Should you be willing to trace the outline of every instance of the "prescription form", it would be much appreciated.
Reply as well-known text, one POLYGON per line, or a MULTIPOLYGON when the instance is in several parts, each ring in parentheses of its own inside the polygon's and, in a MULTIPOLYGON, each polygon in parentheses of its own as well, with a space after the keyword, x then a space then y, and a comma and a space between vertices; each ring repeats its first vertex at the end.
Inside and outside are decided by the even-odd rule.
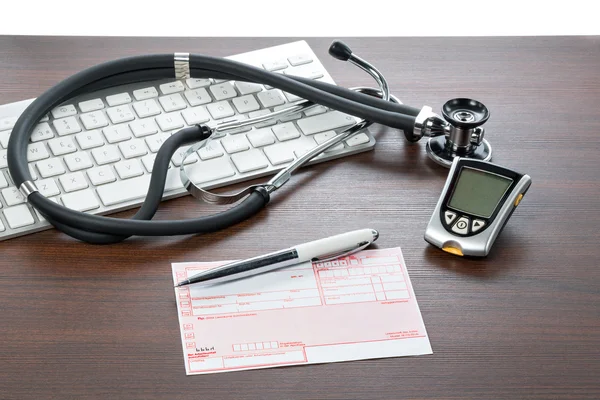
MULTIPOLYGON (((263 368, 377 358, 432 354, 431 347, 400 248, 367 250, 330 262, 301 264, 230 282, 210 285, 195 284, 175 288, 186 373, 191 375, 263 368)), ((176 283, 204 270, 222 265, 227 262, 172 263, 173 279, 176 283)))

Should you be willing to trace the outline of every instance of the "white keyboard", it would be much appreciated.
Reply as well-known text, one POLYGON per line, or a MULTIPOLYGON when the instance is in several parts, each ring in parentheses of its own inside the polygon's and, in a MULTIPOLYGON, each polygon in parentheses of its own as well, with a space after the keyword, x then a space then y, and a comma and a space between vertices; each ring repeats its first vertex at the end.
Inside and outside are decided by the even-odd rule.
MULTIPOLYGON (((56 202, 74 210, 103 215, 137 207, 142 203, 148 188, 154 158, 162 143, 181 128, 199 123, 211 125, 236 118, 247 118, 283 108, 289 102, 299 100, 295 96, 264 85, 211 79, 188 79, 184 81, 167 80, 120 86, 88 94, 69 100, 49 113, 36 127, 28 147, 28 159, 31 172, 39 192, 56 202)), ((193 182, 209 189, 275 174, 307 150, 327 140, 349 124, 346 114, 319 106, 313 109, 247 128, 216 140, 186 159, 186 168, 193 182)), ((52 228, 25 200, 12 181, 7 168, 7 147, 12 128, 18 117, 33 99, 0 106, 0 241, 52 228)), ((335 83, 306 42, 300 41, 229 57, 229 58, 269 70, 335 83)), ((372 135, 367 131, 356 135, 314 159, 313 164, 369 150, 376 144, 372 135)), ((178 171, 185 148, 181 148, 173 157, 167 179, 163 200, 189 194, 181 184, 178 171)))

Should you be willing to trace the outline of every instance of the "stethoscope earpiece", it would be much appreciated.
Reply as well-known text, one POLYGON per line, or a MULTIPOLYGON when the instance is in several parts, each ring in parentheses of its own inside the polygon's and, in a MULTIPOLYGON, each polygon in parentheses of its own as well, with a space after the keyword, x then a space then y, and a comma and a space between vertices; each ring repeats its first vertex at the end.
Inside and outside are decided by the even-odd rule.
POLYGON ((447 101, 442 107, 442 116, 447 123, 444 127, 444 135, 433 137, 427 143, 426 150, 429 157, 437 163, 446 167, 450 167, 455 157, 464 157, 487 161, 491 160, 492 149, 488 141, 484 139, 484 130, 482 126, 489 118, 490 114, 486 106, 479 101, 467 98, 457 98, 447 101))

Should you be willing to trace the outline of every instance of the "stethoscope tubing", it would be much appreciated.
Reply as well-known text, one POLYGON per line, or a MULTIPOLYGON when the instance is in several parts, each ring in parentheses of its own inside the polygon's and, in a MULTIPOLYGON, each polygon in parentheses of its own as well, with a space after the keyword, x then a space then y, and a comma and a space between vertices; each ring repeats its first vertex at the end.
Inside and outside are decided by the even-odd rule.
MULTIPOLYGON (((57 204, 35 191, 28 193, 27 201, 58 229, 78 239, 92 243, 114 243, 133 235, 146 236, 167 236, 215 232, 247 219, 261 210, 269 201, 268 193, 255 191, 242 201, 224 212, 195 219, 166 221, 150 221, 162 199, 168 162, 174 152, 183 144, 201 140, 205 131, 198 127, 189 127, 171 136, 161 147, 156 158, 148 195, 137 214, 131 219, 120 219, 76 211, 57 204)), ((27 163, 27 146, 35 126, 50 110, 74 96, 117 85, 152 80, 169 79, 175 76, 172 53, 128 57, 96 65, 73 75, 48 90, 32 102, 16 122, 10 137, 7 154, 8 168, 16 186, 21 189, 23 184, 33 182, 27 163)), ((191 54, 189 58, 191 77, 227 79, 265 84, 325 106, 377 123, 400 129, 412 129, 418 109, 397 103, 389 102, 328 83, 274 73, 228 59, 191 54)))

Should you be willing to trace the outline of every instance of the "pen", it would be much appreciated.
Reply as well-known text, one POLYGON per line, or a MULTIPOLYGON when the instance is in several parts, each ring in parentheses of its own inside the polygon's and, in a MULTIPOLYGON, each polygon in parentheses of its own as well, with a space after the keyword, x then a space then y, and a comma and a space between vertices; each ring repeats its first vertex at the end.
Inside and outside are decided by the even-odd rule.
POLYGON ((244 260, 234 262, 202 272, 180 282, 174 286, 177 287, 195 283, 205 282, 216 283, 240 278, 309 261, 314 262, 323 262, 354 253, 365 248, 378 239, 380 233, 373 229, 361 229, 302 244, 289 248, 244 260))

